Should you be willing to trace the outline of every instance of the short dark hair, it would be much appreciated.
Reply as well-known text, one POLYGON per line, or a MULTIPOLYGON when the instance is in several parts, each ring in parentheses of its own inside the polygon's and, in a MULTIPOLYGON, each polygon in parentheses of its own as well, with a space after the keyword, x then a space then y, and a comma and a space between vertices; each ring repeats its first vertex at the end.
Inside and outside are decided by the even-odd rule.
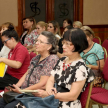
POLYGON ((52 47, 49 51, 50 54, 56 54, 57 53, 57 49, 58 41, 54 34, 50 32, 46 31, 43 31, 41 34, 48 38, 48 44, 49 42, 52 46, 52 47))
POLYGON ((19 37, 16 31, 15 31, 13 26, 12 25, 8 27, 8 30, 4 31, 1 36, 5 36, 9 38, 13 38, 12 37, 18 42, 19 41, 19 37))
POLYGON ((65 21, 66 20, 68 24, 70 24, 72 27, 72 23, 71 19, 67 18, 62 21, 65 21))
POLYGON ((65 32, 63 36, 63 40, 66 40, 72 42, 73 46, 74 44, 75 50, 72 52, 76 52, 80 53, 84 50, 88 48, 88 43, 85 33, 84 34, 83 30, 79 29, 74 28, 76 29, 72 29, 65 32))

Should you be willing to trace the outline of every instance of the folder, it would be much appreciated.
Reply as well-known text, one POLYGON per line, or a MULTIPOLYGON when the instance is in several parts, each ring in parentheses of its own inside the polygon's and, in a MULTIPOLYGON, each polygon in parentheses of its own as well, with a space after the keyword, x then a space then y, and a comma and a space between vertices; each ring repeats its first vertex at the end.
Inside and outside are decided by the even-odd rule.
POLYGON ((0 65, 0 77, 4 77, 5 73, 7 69, 7 65, 5 63, 1 62, 0 65))

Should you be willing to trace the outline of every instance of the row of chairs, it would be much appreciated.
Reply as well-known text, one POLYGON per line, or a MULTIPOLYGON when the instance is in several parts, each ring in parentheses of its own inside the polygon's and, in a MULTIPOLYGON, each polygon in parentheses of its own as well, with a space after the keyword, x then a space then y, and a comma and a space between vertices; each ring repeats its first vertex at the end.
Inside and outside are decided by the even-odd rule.
POLYGON ((106 82, 108 82, 108 56, 105 62, 104 68, 103 69, 103 73, 102 71, 103 75, 104 83, 104 87, 103 88, 99 87, 93 87, 93 83, 92 81, 89 85, 88 83, 88 86, 84 92, 83 92, 81 96, 81 101, 80 99, 82 106, 82 108, 92 108, 92 105, 96 104, 100 107, 98 108, 103 108, 103 106, 107 106, 108 108, 108 90, 105 89, 106 82))
POLYGON ((103 46, 101 47, 104 47, 106 50, 108 54, 108 39, 105 39, 103 43, 101 43, 101 39, 97 36, 93 38, 93 40, 94 42, 99 44, 103 46))

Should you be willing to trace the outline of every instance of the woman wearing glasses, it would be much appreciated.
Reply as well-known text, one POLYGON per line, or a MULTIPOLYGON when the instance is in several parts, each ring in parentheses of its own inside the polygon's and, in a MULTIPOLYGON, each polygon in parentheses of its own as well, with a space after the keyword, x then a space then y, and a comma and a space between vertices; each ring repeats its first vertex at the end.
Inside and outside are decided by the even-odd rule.
POLYGON ((93 42, 94 41, 92 41, 94 37, 94 33, 92 29, 91 28, 87 26, 84 26, 80 28, 84 31, 85 35, 86 33, 87 40, 89 45, 87 49, 83 50, 84 51, 80 53, 82 54, 80 54, 83 59, 85 59, 87 56, 87 60, 86 63, 90 68, 94 69, 98 69, 99 67, 99 63, 100 61, 100 69, 103 70, 104 64, 104 52, 101 45, 98 44, 93 42), (91 53, 95 53, 98 57, 98 58, 93 54, 89 55, 91 53), (88 60, 89 62, 90 63, 87 62, 88 60), (99 58, 99 60, 97 59, 99 58))
POLYGON ((12 84, 17 83, 19 79, 24 75, 27 70, 30 63, 30 57, 28 52, 26 48, 19 42, 19 38, 17 32, 15 31, 13 26, 9 26, 8 30, 6 30, 2 33, 1 37, 2 41, 6 47, 7 46, 10 50, 10 51, 8 55, 8 59, 6 58, 0 58, 0 62, 4 62, 7 66, 8 65, 6 73, 3 78, 0 78, 0 89, 3 89, 10 84, 12 84))
POLYGON ((33 94, 36 96, 46 97, 46 96, 50 95, 54 95, 56 99, 59 99, 59 108, 81 108, 80 97, 81 93, 84 92, 84 91, 87 86, 88 82, 93 81, 94 77, 93 73, 90 70, 86 65, 80 55, 80 53, 88 47, 88 43, 86 37, 86 36, 82 30, 78 29, 71 29, 73 30, 69 30, 64 33, 63 38, 62 45, 63 43, 63 52, 66 57, 64 57, 60 59, 59 60, 54 68, 51 72, 51 75, 47 82, 46 87, 46 91, 41 90, 37 90, 40 92, 33 94), (59 89, 53 88, 54 82, 56 82, 57 86, 59 89))
MULTIPOLYGON (((0 57, 7 58, 8 58, 8 54, 10 51, 10 49, 5 45, 4 45, 1 50, 0 53, 0 57)), ((3 31, 4 31, 10 28, 11 27, 13 27, 15 29, 14 25, 12 23, 8 22, 2 24, 0 33, 2 36, 3 31)))
MULTIPOLYGON (((42 32, 39 36, 36 41, 36 51, 40 54, 38 55, 32 59, 29 67, 28 70, 22 77, 18 82, 16 85, 12 85, 16 88, 11 90, 15 91, 13 92, 18 92, 18 94, 21 86, 21 89, 32 90, 41 89, 45 89, 45 86, 48 79, 51 74, 50 71, 51 73, 51 71, 54 67, 58 60, 58 58, 56 54, 57 52, 57 40, 55 36, 52 33, 46 31, 42 32), (28 82, 29 80, 29 84, 28 82)), ((20 101, 16 101, 16 100, 8 104, 7 105, 3 99, 0 99, 0 108, 12 108, 20 101)))

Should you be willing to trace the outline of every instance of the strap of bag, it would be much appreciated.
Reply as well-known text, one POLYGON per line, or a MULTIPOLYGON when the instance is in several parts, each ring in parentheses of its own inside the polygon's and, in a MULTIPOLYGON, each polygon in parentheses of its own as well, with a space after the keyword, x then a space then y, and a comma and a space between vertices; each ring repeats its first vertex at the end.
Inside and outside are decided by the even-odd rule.
MULTIPOLYGON (((27 85, 28 88, 29 86, 30 81, 29 83, 30 79, 30 78, 35 68, 39 66, 43 67, 44 64, 40 64, 38 65, 34 65, 33 69, 32 69, 28 78, 27 85)), ((42 60, 41 62, 44 60, 49 58, 49 55, 48 57, 42 60)))
POLYGON ((98 58, 99 64, 99 70, 100 68, 100 61, 98 56, 94 53, 89 53, 91 54, 88 54, 84 60, 85 60, 86 63, 86 61, 90 64, 91 64, 87 59, 88 56, 92 54, 93 54, 98 58))
POLYGON ((42 67, 44 65, 42 65, 38 64, 40 65, 35 65, 31 71, 29 76, 28 79, 27 83, 27 87, 29 87, 29 84, 30 78, 33 72, 36 67, 41 66, 42 67))

